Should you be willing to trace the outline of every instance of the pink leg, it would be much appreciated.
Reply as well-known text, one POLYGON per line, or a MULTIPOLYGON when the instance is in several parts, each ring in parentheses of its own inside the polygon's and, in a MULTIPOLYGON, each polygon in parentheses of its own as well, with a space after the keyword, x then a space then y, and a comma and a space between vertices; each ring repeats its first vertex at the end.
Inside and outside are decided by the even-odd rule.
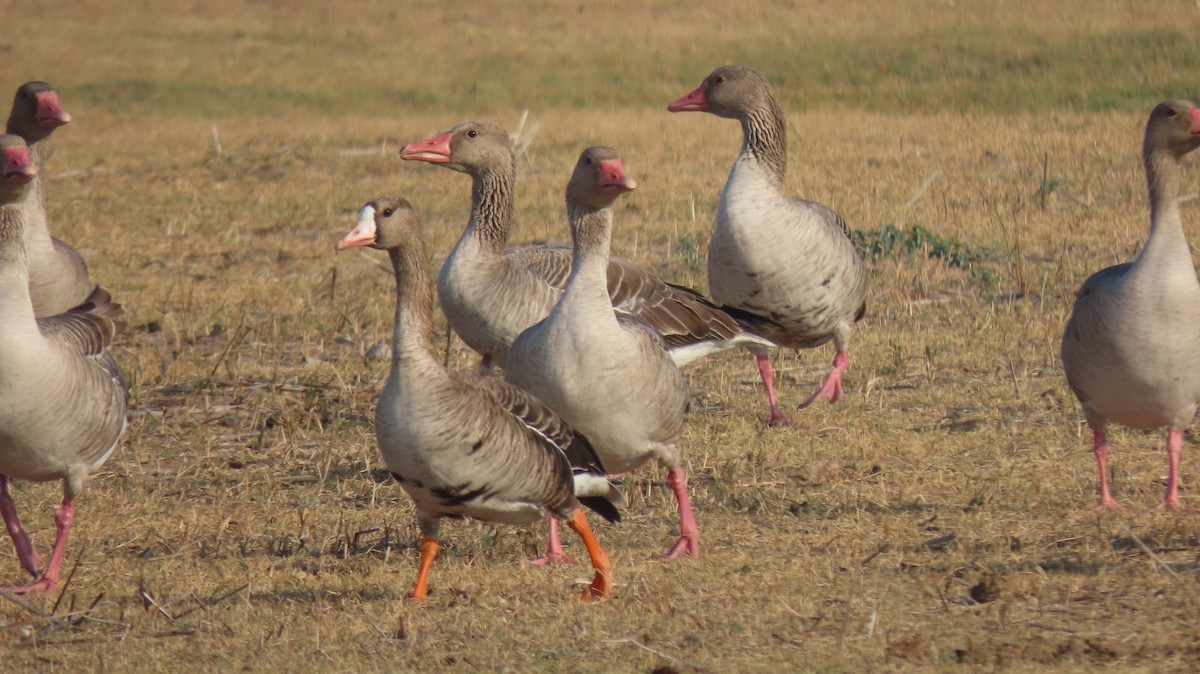
POLYGON ((8 532, 13 541, 17 556, 21 566, 36 578, 40 565, 40 557, 20 523, 17 514, 14 503, 10 495, 7 484, 7 477, 0 476, 0 513, 3 517, 8 532))
POLYGON ((1107 460, 1109 452, 1109 446, 1104 431, 1093 431, 1094 440, 1093 449, 1099 473, 1099 494, 1100 500, 1094 511, 1099 512, 1109 509, 1124 509, 1112 497, 1109 489, 1107 460))
POLYGON ((549 541, 547 554, 543 557, 531 560, 532 566, 552 566, 558 564, 575 564, 576 561, 564 553, 559 535, 559 523, 553 516, 549 520, 548 537, 549 541))
POLYGON ((839 350, 835 355, 833 366, 826 376, 820 388, 806 401, 797 407, 804 408, 809 406, 818 400, 827 399, 830 404, 834 403, 844 394, 840 376, 849 368, 849 360, 847 351, 839 350))
POLYGON ((56 538, 49 562, 45 571, 40 579, 34 583, 22 587, 8 588, 9 592, 20 595, 35 592, 51 592, 56 588, 61 576, 62 565, 65 557, 65 549, 68 536, 75 514, 75 504, 73 499, 66 497, 63 501, 55 516, 56 530, 56 538))
POLYGON ((767 354, 756 354, 759 371, 767 393, 771 411, 771 415, 767 425, 773 427, 783 424, 788 425, 793 424, 782 412, 779 406, 773 382, 774 376, 774 371, 767 354))
POLYGON ((682 554, 688 557, 698 558, 700 553, 698 528, 687 491, 687 483, 685 474, 682 468, 674 468, 669 471, 667 479, 668 484, 676 496, 680 517, 681 537, 662 559, 669 562, 682 554))
POLYGON ((1162 510, 1178 510, 1181 504, 1178 491, 1178 478, 1181 460, 1184 430, 1171 430, 1168 434, 1166 447, 1168 455, 1169 467, 1168 482, 1163 504, 1158 508, 1162 510))

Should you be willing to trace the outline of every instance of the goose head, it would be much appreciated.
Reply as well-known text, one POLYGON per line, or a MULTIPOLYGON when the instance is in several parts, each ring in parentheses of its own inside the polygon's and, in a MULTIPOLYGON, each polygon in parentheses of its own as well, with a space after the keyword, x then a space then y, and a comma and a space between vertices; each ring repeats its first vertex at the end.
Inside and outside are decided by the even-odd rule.
POLYGON ((1183 100, 1167 100, 1158 104, 1150 114, 1145 133, 1144 151, 1147 156, 1152 153, 1165 150, 1177 159, 1200 147, 1200 111, 1194 102, 1183 100))
POLYGON ((622 194, 635 190, 638 186, 635 180, 627 176, 619 155, 614 148, 597 146, 586 149, 580 156, 566 190, 567 202, 596 209, 607 208, 622 194))
POLYGON ((35 142, 48 136, 55 129, 71 122, 72 118, 62 105, 57 93, 49 83, 38 81, 26 82, 19 88, 14 97, 12 108, 8 122, 8 132, 20 135, 29 142, 35 142))
POLYGON ((482 174, 495 167, 511 166, 513 161, 512 143, 506 130, 496 125, 480 122, 466 122, 455 127, 449 131, 419 142, 407 145, 399 152, 402 159, 432 163, 474 176, 482 174))
POLYGON ((386 250, 398 247, 415 236, 419 236, 421 224, 411 204, 406 199, 390 196, 383 196, 366 203, 360 211, 358 222, 354 228, 335 244, 337 251, 358 247, 369 247, 386 250))
POLYGON ((668 106, 669 112, 686 112, 691 111, 708 112, 720 117, 738 119, 769 104, 772 98, 770 86, 765 77, 750 67, 737 65, 728 65, 717 68, 708 75, 698 88, 687 95, 672 102, 668 106))
POLYGON ((10 203, 18 198, 24 192, 24 188, 37 174, 37 170, 33 167, 29 148, 23 138, 14 134, 0 135, 0 200, 4 203, 10 203))

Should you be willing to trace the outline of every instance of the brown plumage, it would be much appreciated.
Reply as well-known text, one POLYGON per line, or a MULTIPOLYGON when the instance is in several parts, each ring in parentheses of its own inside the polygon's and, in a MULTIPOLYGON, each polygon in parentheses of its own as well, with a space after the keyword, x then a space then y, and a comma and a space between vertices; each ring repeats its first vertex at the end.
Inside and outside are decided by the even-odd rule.
MULTIPOLYGON (((516 171, 512 145, 505 130, 486 123, 468 122, 433 138, 406 146, 401 153, 403 158, 434 163, 470 175, 473 180, 471 217, 466 229, 438 276, 438 294, 448 321, 464 342, 483 356, 485 366, 504 364, 513 341, 524 329, 545 318, 561 298, 571 272, 571 247, 552 245, 506 250, 507 236, 512 217, 516 171)), ((665 283, 644 269, 614 257, 609 262, 608 287, 616 312, 638 317, 662 335, 676 363, 682 365, 707 354, 741 345, 768 345, 767 341, 750 333, 732 317, 695 292, 665 283)))
POLYGON ((379 447, 389 470, 414 501, 423 538, 422 570, 413 596, 424 599, 429 566, 436 552, 439 518, 466 516, 497 523, 526 524, 550 514, 563 519, 579 531, 592 553, 597 577, 585 597, 607 596, 611 583, 607 558, 591 536, 579 507, 582 502, 614 520, 623 498, 604 478, 602 464, 589 445, 542 402, 501 380, 448 370, 441 363, 434 341, 433 296, 421 223, 406 200, 382 196, 363 207, 358 225, 337 244, 339 249, 366 245, 388 251, 395 271, 397 288, 392 365, 376 410, 376 431, 379 447))
MULTIPOLYGON (((721 307, 738 309, 771 321, 763 333, 782 348, 813 348, 833 340, 836 350, 833 366, 820 387, 801 407, 825 398, 834 403, 842 394, 841 375, 849 366, 848 345, 854 324, 865 316, 867 285, 865 267, 851 240, 846 222, 830 208, 809 200, 785 197, 782 193, 787 166, 786 120, 765 77, 746 66, 724 66, 713 71, 697 89, 667 106, 671 112, 699 111, 740 121, 744 142, 721 195, 708 254, 708 282, 713 298, 721 307)), ((765 348, 753 346, 771 406, 770 424, 789 423, 779 408, 773 385, 773 372, 765 348)))

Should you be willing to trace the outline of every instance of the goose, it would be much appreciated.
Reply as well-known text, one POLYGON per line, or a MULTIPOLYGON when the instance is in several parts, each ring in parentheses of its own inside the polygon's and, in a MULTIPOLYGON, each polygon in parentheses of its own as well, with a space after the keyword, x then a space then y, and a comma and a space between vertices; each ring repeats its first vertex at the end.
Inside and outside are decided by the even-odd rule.
POLYGON ((9 480, 63 481, 64 496, 55 516, 56 536, 49 561, 37 582, 7 590, 12 593, 53 592, 60 580, 67 539, 76 514, 76 502, 88 479, 115 451, 126 427, 129 394, 120 370, 107 350, 119 326, 112 317, 122 313, 104 289, 97 288, 90 301, 70 311, 52 317, 36 318, 32 307, 24 243, 26 196, 36 172, 26 142, 15 134, 0 136, 3 165, 0 183, 0 322, 4 327, 0 332, 0 510, 22 567, 36 578, 41 560, 19 520, 8 487, 9 480))
MULTIPOLYGON (((438 295, 449 324, 468 346, 482 355, 481 371, 488 371, 494 365, 504 366, 510 345, 523 330, 546 317, 562 295, 570 272, 572 250, 567 246, 536 246, 505 250, 513 211, 516 161, 507 131, 495 125, 470 121, 440 135, 404 147, 400 154, 403 159, 427 162, 471 175, 473 183, 470 221, 438 276, 438 295)), ((676 363, 683 365, 712 353, 742 345, 768 346, 771 342, 757 335, 690 289, 667 284, 645 270, 622 259, 611 258, 607 286, 617 312, 639 316, 661 334, 676 363)), ((749 326, 756 317, 746 317, 749 326)))
MULTIPOLYGON (((699 557, 699 535, 681 462, 680 437, 689 400, 688 382, 666 351, 660 334, 640 319, 615 313, 607 290, 613 202, 622 194, 636 189, 636 182, 626 175, 619 154, 610 147, 591 147, 582 153, 567 187, 566 199, 573 243, 573 262, 565 293, 548 317, 521 333, 511 349, 504 378, 539 398, 591 441, 604 464, 612 472, 628 472, 653 459, 668 469, 667 481, 677 499, 681 523, 681 536, 664 557, 668 560, 683 556, 699 557)), ((536 563, 569 561, 562 553, 552 527, 550 552, 536 563)))
MULTIPOLYGON (((833 364, 819 388, 799 407, 803 408, 823 398, 833 404, 843 395, 842 375, 849 367, 848 346, 854 324, 866 315, 867 278, 862 260, 855 249, 847 224, 836 212, 818 202, 782 196, 787 165, 786 120, 766 78, 749 67, 733 65, 715 69, 696 90, 668 105, 670 112, 702 111, 741 122, 744 142, 720 197, 714 231, 709 244, 707 270, 709 290, 716 304, 770 319, 779 329, 763 331, 762 335, 783 348, 814 348, 832 340, 836 351, 833 364)), ((780 409, 773 383, 774 375, 766 346, 751 345, 770 402, 769 426, 791 423, 780 409)))
POLYGON ((1167 426, 1168 482, 1161 510, 1179 509, 1179 472, 1184 432, 1196 412, 1200 391, 1200 287, 1182 226, 1178 201, 1181 160, 1200 145, 1200 110, 1190 101, 1170 100, 1158 104, 1152 111, 1145 130, 1143 156, 1150 201, 1150 231, 1146 244, 1134 261, 1105 268, 1088 278, 1079 290, 1063 336, 1061 352, 1066 378, 1081 404, 1087 422, 1093 433, 1093 450, 1099 473, 1097 511, 1122 508, 1110 493, 1107 463, 1110 448, 1104 431, 1110 420, 1139 430, 1167 426))
POLYGON ((38 317, 60 314, 87 301, 95 286, 90 282, 87 266, 81 255, 67 243, 49 234, 42 181, 48 154, 48 140, 54 130, 71 122, 71 116, 62 105, 58 95, 51 85, 45 82, 33 81, 18 87, 7 123, 7 133, 21 136, 30 147, 34 167, 39 173, 25 194, 26 230, 26 247, 32 299, 35 313, 38 317))
POLYGON ((390 473, 415 502, 422 539, 420 567, 412 597, 420 603, 428 597, 428 575, 438 550, 439 519, 470 517, 484 521, 519 525, 537 521, 548 514, 562 519, 584 539, 596 576, 581 598, 586 600, 609 597, 612 585, 610 561, 593 534, 580 505, 586 505, 610 521, 617 521, 625 498, 604 478, 604 467, 589 444, 536 398, 498 378, 450 371, 441 364, 434 341, 433 297, 422 225, 411 205, 404 198, 380 197, 363 206, 357 225, 336 244, 337 250, 366 246, 388 251, 396 277, 397 295, 391 367, 376 410, 376 439, 390 473))

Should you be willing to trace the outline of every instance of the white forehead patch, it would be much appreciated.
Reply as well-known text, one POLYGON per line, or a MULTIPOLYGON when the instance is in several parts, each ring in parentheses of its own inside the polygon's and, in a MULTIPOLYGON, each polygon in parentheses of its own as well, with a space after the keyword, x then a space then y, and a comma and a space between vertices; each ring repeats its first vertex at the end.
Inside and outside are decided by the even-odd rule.
POLYGON ((360 220, 374 220, 375 214, 375 207, 370 204, 366 204, 362 209, 360 213, 360 220))

